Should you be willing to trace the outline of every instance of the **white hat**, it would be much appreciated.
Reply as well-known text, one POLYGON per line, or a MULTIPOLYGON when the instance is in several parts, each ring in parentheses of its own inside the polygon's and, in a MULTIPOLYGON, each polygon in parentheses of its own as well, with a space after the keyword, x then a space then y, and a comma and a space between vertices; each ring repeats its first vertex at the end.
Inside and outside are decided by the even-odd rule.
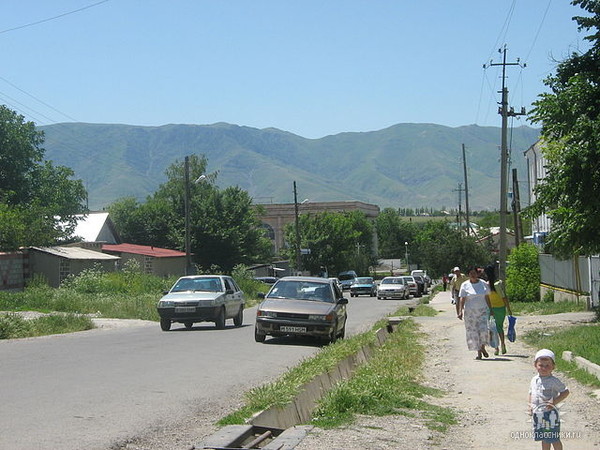
POLYGON ((548 349, 541 349, 536 353, 534 362, 535 360, 536 362, 539 358, 546 357, 552 359, 553 363, 555 360, 555 353, 548 349))
POLYGON ((458 266, 456 267, 454 267, 452 271, 453 272, 459 271, 460 273, 460 270, 458 266))

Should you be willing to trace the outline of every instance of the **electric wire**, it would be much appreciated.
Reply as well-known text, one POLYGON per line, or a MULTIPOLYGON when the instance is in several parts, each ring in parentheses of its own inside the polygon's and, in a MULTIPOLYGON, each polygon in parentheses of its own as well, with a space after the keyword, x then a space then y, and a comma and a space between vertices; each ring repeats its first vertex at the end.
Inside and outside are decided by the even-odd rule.
POLYGON ((26 24, 4 30, 0 30, 0 34, 2 34, 41 24, 67 16, 99 5, 107 2, 110 0, 102 0, 90 5, 55 16, 26 24))

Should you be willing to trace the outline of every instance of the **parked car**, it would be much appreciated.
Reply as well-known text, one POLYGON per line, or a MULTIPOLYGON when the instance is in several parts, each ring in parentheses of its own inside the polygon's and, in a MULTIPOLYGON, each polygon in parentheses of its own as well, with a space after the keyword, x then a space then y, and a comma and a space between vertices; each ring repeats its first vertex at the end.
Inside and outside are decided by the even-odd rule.
POLYGON ((345 329, 347 318, 346 306, 349 301, 343 297, 343 293, 331 279, 315 277, 281 277, 266 295, 258 295, 265 298, 257 308, 255 330, 255 342, 264 342, 267 335, 274 336, 310 336, 324 339, 332 343, 345 336, 345 329))
POLYGON ((424 291, 425 293, 431 288, 432 284, 432 279, 428 276, 426 271, 424 270, 415 270, 411 271, 411 276, 418 276, 422 277, 426 287, 424 291))
POLYGON ((420 289, 419 285, 416 281, 412 276, 402 276, 402 277, 407 284, 409 288, 410 292, 410 294, 414 296, 414 297, 418 297, 422 295, 422 291, 420 289))
POLYGON ((157 308, 160 318, 160 326, 163 331, 169 331, 173 322, 183 323, 187 329, 191 329, 194 323, 203 321, 214 322, 217 329, 224 329, 226 320, 231 318, 237 328, 243 324, 243 313, 245 302, 243 293, 231 277, 219 275, 199 275, 197 276, 186 276, 179 278, 169 291, 158 301, 157 308))
POLYGON ((368 295, 372 297, 377 294, 377 288, 372 277, 359 277, 355 279, 355 281, 350 287, 350 292, 352 297, 356 297, 360 295, 368 295))
POLYGON ((337 278, 339 279, 342 285, 343 290, 349 290, 351 285, 352 285, 357 277, 357 275, 355 271, 351 270, 352 271, 347 271, 339 273, 337 278))
POLYGON ((408 299, 410 295, 410 290, 408 285, 402 277, 384 277, 381 281, 377 288, 377 298, 380 299, 394 298, 403 299, 408 299))
POLYGON ((415 281, 419 286, 419 292, 420 290, 419 296, 427 293, 427 285, 423 277, 422 276, 414 275, 413 278, 415 281))

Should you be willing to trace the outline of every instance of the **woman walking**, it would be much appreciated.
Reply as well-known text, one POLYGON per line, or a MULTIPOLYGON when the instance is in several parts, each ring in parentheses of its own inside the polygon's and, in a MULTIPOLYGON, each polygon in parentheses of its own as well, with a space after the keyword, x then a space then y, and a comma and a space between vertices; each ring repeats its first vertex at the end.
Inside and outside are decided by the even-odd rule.
MULTIPOLYGON (((496 281, 495 267, 492 265, 486 266, 485 271, 490 289, 489 298, 491 309, 496 323, 496 327, 500 340, 502 354, 506 354, 507 350, 506 351, 504 328, 504 323, 507 310, 510 315, 512 315, 512 313, 508 299, 504 291, 503 284, 501 280, 496 281)), ((499 349, 497 346, 495 350, 495 355, 499 355, 499 349)))
POLYGON ((467 346, 469 350, 477 351, 477 355, 476 359, 489 356, 486 350, 485 346, 489 344, 489 339, 488 322, 490 314, 489 285, 478 278, 479 271, 477 266, 469 268, 468 273, 469 279, 461 284, 459 295, 459 305, 457 317, 465 322, 467 346))

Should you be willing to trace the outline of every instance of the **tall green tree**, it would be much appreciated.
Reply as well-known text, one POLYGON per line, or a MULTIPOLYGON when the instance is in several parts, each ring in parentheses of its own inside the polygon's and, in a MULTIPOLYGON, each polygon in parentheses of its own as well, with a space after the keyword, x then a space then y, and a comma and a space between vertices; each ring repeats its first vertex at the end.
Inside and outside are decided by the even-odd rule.
MULTIPOLYGON (((300 248, 309 249, 310 253, 302 256, 302 269, 314 274, 320 273, 323 266, 333 276, 341 271, 354 270, 361 274, 368 274, 370 266, 375 263, 373 245, 373 233, 374 227, 364 214, 358 211, 337 213, 327 212, 315 214, 300 214, 299 219, 299 224, 301 240, 300 248)), ((295 263, 296 234, 295 224, 291 223, 284 228, 285 238, 290 245, 287 251, 282 253, 295 263)))
POLYGON ((50 245, 69 237, 76 224, 76 215, 86 212, 85 202, 87 195, 81 180, 74 179, 74 172, 69 168, 62 166, 54 166, 51 162, 43 160, 45 151, 42 147, 44 140, 43 132, 36 130, 34 122, 25 122, 24 117, 0 104, 0 250, 13 250, 22 246, 37 245, 50 245))
POLYGON ((417 233, 417 228, 409 221, 402 219, 399 211, 392 208, 385 208, 379 215, 375 222, 377 232, 378 244, 378 250, 380 258, 393 259, 402 258, 406 252, 405 242, 412 243, 417 233))
POLYGON ((447 221, 437 221, 433 220, 427 222, 419 232, 416 238, 420 259, 420 266, 428 271, 431 276, 439 276, 449 273, 454 266, 460 266, 463 270, 470 266, 476 265, 483 266, 494 262, 494 257, 488 249, 477 243, 474 237, 465 235, 462 231, 452 227, 447 221))
POLYGON ((527 213, 532 217, 545 213, 552 219, 552 228, 547 241, 555 255, 567 258, 575 254, 594 254, 600 252, 600 16, 600 0, 572 0, 572 5, 578 5, 591 16, 574 18, 580 30, 591 32, 584 38, 591 43, 590 49, 583 53, 574 53, 557 66, 556 73, 545 80, 550 92, 539 94, 530 117, 533 122, 542 124, 541 140, 543 144, 547 173, 545 178, 539 182, 536 192, 537 198, 527 213))
MULTIPOLYGON (((208 160, 203 156, 191 155, 189 159, 190 219, 190 239, 193 262, 206 270, 216 265, 223 271, 229 272, 238 264, 251 264, 270 259, 271 243, 266 237, 258 219, 257 212, 248 193, 237 187, 231 187, 221 190, 215 185, 216 174, 205 175, 208 160)), ((185 169, 184 162, 177 161, 166 169, 167 181, 159 187, 157 191, 142 204, 131 198, 120 199, 112 204, 108 210, 122 238, 133 243, 179 249, 183 251, 185 246, 185 169)))

